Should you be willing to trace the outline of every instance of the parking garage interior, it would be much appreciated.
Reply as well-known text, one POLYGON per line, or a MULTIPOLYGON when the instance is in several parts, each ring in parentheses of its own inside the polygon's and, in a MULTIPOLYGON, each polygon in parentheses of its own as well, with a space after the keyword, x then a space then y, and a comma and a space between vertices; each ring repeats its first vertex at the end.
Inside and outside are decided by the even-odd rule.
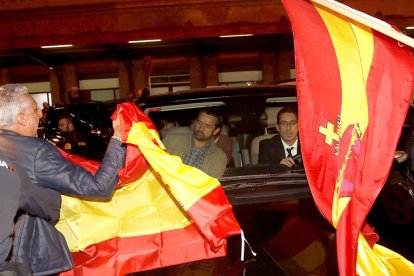
MULTIPOLYGON (((294 80, 296 76, 293 35, 288 17, 280 0, 170 0, 137 1, 123 0, 79 0, 75 1, 59 0, 0 0, 0 85, 8 83, 21 83, 26 85, 39 106, 46 101, 52 106, 70 103, 68 92, 73 86, 79 87, 79 91, 85 101, 136 100, 144 89, 149 89, 151 96, 177 93, 182 90, 240 86, 271 85, 294 80)), ((272 236, 283 228, 283 223, 293 209, 314 222, 323 234, 324 246, 332 247, 332 228, 320 217, 312 200, 306 199, 299 202, 286 201, 281 204, 251 205, 236 207, 235 212, 241 222, 251 234, 250 238, 262 254, 256 258, 250 257, 242 264, 238 259, 238 241, 230 239, 229 260, 219 260, 219 267, 225 262, 229 267, 222 275, 289 275, 285 266, 272 259, 272 236), (252 225, 259 225, 264 232, 258 232, 252 225)), ((414 1, 408 0, 391 1, 387 0, 343 0, 339 2, 390 23, 409 36, 414 36, 414 1)), ((368 218, 382 238, 383 243, 405 255, 409 260, 414 261, 412 231, 414 227, 412 221, 406 224, 386 220, 378 213, 372 212, 368 218)), ((328 258, 324 272, 316 275, 336 275, 335 260, 328 258)), ((143 272, 136 275, 172 275, 164 269, 143 272)), ((374 212, 381 207, 374 205, 374 212)))

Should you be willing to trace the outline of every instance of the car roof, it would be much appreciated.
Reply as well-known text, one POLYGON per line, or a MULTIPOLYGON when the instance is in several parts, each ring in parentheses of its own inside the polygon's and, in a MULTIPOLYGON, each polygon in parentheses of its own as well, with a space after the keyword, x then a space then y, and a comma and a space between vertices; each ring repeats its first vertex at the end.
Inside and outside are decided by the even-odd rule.
POLYGON ((221 86, 187 90, 150 96, 139 106, 143 109, 161 106, 188 104, 200 102, 217 102, 215 103, 230 101, 236 98, 250 98, 260 96, 267 98, 278 100, 281 102, 285 101, 287 102, 296 101, 296 87, 292 84, 277 84, 275 85, 265 85, 243 86, 221 86))
POLYGON ((68 109, 73 108, 77 109, 90 107, 93 106, 116 106, 116 104, 122 103, 127 101, 129 100, 121 99, 120 100, 100 101, 95 101, 76 103, 58 103, 53 106, 53 108, 58 109, 68 109))

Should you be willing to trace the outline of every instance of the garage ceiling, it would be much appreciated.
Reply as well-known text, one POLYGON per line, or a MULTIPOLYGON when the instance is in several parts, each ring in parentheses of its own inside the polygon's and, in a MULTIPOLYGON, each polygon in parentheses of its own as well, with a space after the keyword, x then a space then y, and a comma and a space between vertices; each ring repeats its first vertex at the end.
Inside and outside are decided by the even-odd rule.
MULTIPOLYGON (((186 0, 155 0, 151 1, 143 0, 74 0, 70 1, 58 0, 34 0, 26 1, 2 0, 0 7, 0 68, 8 68, 41 64, 50 67, 76 62, 108 60, 126 60, 139 59, 147 55, 159 57, 214 53, 224 54, 238 52, 259 52, 276 47, 280 49, 293 49, 290 25, 280 0, 186 0), (161 39, 163 41, 144 44, 128 44, 128 40, 161 39), (71 48, 41 49, 41 45, 72 44, 71 48), (231 34, 254 34, 254 36, 234 38, 219 38, 219 36, 231 34)), ((350 6, 378 17, 404 30, 408 26, 414 26, 414 1, 408 0, 360 0, 358 1, 340 1, 350 6)))

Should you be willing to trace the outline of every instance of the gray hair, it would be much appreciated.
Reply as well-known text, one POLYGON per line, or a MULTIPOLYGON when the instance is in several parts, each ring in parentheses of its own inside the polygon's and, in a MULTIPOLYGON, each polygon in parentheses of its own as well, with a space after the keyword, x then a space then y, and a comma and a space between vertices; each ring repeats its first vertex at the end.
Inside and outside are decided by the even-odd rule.
POLYGON ((19 84, 6 84, 1 86, 0 87, 0 127, 7 127, 14 124, 16 121, 17 115, 21 112, 22 104, 22 100, 23 96, 28 94, 28 88, 23 85, 19 84))

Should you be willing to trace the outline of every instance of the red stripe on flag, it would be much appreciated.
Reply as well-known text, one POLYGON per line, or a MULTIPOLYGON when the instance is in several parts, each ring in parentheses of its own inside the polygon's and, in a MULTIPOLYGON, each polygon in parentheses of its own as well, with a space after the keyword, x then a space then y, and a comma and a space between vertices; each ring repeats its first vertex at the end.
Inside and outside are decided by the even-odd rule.
POLYGON ((320 126, 327 128, 329 122, 335 126, 338 112, 341 108, 342 92, 339 69, 332 41, 321 17, 312 5, 306 1, 300 0, 298 1, 283 1, 292 23, 295 41, 306 41, 306 43, 295 43, 295 55, 297 74, 297 88, 298 94, 300 138, 303 158, 306 172, 313 198, 318 204, 318 208, 326 219, 332 224, 332 202, 334 195, 334 185, 326 185, 326 183, 336 183, 337 163, 332 161, 329 157, 334 155, 335 148, 325 143, 325 136, 320 134, 318 130, 320 126), (330 76, 328 81, 325 77, 330 76))
MULTIPOLYGON (((361 178, 356 177, 352 198, 337 224, 337 240, 341 250, 338 250, 338 260, 347 260, 351 263, 356 263, 358 236, 369 212, 378 195, 385 184, 393 161, 395 151, 400 135, 402 125, 404 121, 411 96, 408 89, 412 86, 413 76, 413 59, 409 48, 404 49, 399 46, 397 41, 373 30, 374 40, 374 54, 367 82, 367 89, 369 124, 361 144, 361 151, 358 158, 357 173, 361 178)), ((355 266, 345 266, 347 276, 355 273, 355 266)))
POLYGON ((224 239, 223 246, 217 251, 212 251, 207 241, 203 239, 198 229, 194 225, 190 225, 182 229, 167 231, 156 234, 131 237, 117 238, 110 239, 87 247, 83 252, 78 252, 72 253, 75 263, 74 269, 61 274, 62 275, 125 275, 133 272, 147 270, 201 260, 207 258, 213 258, 225 256, 226 252, 226 242, 224 239))
POLYGON ((222 244, 226 242, 226 238, 229 236, 240 234, 240 227, 232 211, 232 206, 229 202, 221 186, 218 186, 201 198, 192 206, 187 211, 187 212, 202 231, 204 235, 212 246, 212 250, 217 250, 221 248, 222 244))

